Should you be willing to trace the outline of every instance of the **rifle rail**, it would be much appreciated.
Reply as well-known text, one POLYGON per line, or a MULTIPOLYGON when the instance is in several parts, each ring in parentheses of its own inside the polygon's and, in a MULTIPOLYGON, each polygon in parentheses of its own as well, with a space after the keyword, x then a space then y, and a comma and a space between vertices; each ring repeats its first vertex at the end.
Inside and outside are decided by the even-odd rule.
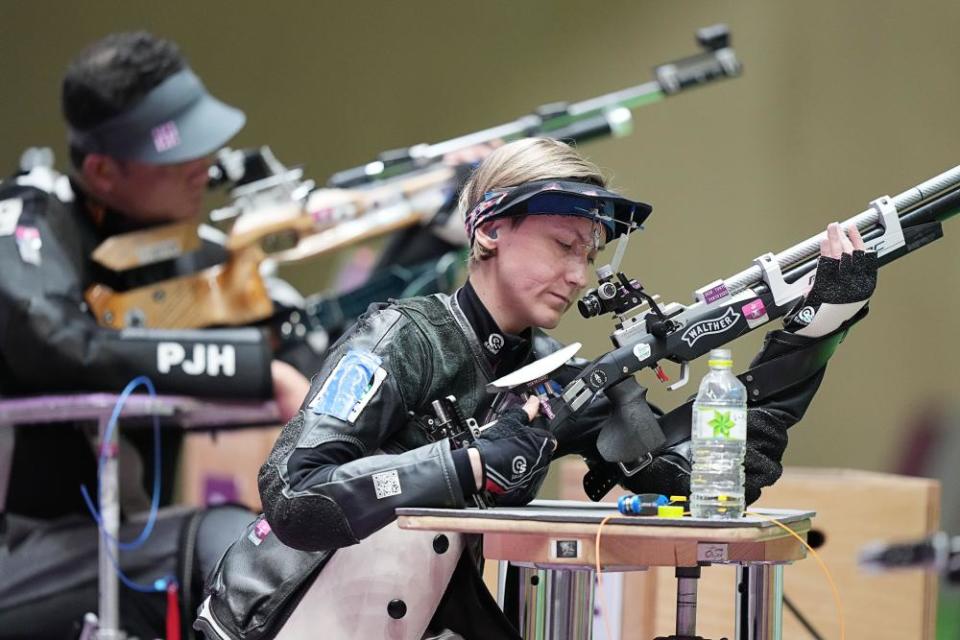
MULTIPOLYGON (((891 200, 902 218, 906 211, 930 199, 941 195, 960 185, 960 164, 900 193, 891 200)), ((826 233, 822 232, 777 254, 773 257, 782 269, 787 269, 810 260, 819 254, 819 246, 826 233)), ((759 266, 754 265, 724 280, 728 290, 733 295, 752 287, 763 281, 763 272, 759 266)), ((842 222, 842 226, 855 224, 862 233, 877 227, 881 218, 880 211, 874 206, 842 222)))

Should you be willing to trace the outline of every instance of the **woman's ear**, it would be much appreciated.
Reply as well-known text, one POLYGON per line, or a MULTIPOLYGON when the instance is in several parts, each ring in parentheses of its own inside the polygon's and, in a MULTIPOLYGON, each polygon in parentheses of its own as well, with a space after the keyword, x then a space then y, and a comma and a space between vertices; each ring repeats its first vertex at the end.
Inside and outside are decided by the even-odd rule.
POLYGON ((502 228, 502 221, 496 220, 483 225, 477 229, 475 235, 475 242, 480 244, 486 250, 491 253, 495 253, 499 239, 499 234, 502 228))
POLYGON ((81 176, 85 184, 89 186, 94 192, 103 194, 112 192, 119 173, 120 168, 116 160, 106 155, 92 153, 85 156, 81 168, 81 176))

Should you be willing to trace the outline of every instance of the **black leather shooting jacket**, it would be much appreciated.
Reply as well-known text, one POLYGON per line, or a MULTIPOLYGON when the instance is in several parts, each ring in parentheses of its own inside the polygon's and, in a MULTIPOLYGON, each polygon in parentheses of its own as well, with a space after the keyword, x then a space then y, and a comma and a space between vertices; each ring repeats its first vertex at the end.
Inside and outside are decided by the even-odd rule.
MULTIPOLYGON (((273 532, 264 539, 249 533, 231 547, 208 582, 209 612, 228 637, 249 640, 272 637, 323 565, 338 548, 354 544, 394 520, 398 507, 464 507, 465 501, 448 441, 431 442, 421 426, 434 398, 456 395, 464 414, 482 420, 489 401, 483 389, 493 378, 481 343, 453 296, 437 295, 394 302, 369 311, 331 348, 298 415, 286 425, 258 478, 265 515, 273 532), (360 376, 360 390, 352 396, 346 392, 352 412, 331 403, 330 385, 342 384, 350 373, 360 376), (337 462, 319 451, 337 449, 337 462), (364 360, 367 367, 351 368, 350 361, 364 360)), ((801 418, 820 383, 824 369, 822 365, 811 374, 748 408, 747 501, 755 501, 762 486, 770 485, 780 476, 787 429, 801 418)), ((482 585, 472 562, 461 562, 430 628, 449 628, 468 638, 517 638, 482 585)), ((690 471, 688 439, 656 453, 652 462, 634 476, 619 479, 630 491, 688 495, 690 471)), ((564 426, 555 457, 576 453, 598 468, 604 467, 596 448, 596 438, 611 407, 603 398, 595 401, 564 426)), ((770 332, 753 366, 818 342, 780 331, 770 332)), ((544 334, 535 334, 526 362, 545 356, 562 346, 544 334)), ((585 363, 571 360, 554 375, 557 383, 564 386, 585 363)), ((660 418, 681 417, 689 427, 689 403, 660 418)))

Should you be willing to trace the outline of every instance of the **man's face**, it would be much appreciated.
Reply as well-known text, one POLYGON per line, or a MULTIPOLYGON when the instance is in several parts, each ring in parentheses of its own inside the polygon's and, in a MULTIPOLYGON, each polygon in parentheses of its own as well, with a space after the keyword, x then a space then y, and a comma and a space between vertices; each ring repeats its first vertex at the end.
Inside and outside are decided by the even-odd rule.
POLYGON ((509 223, 500 225, 496 256, 492 258, 495 275, 494 285, 499 289, 498 297, 512 319, 521 326, 551 329, 557 326, 563 314, 577 299, 588 281, 589 273, 597 251, 599 224, 584 217, 551 215, 530 215, 518 227, 512 227, 509 223))
POLYGON ((156 165, 133 161, 112 161, 115 165, 109 176, 106 193, 101 193, 106 203, 140 222, 149 223, 178 222, 195 218, 201 214, 211 160, 209 156, 186 162, 164 165, 156 165))

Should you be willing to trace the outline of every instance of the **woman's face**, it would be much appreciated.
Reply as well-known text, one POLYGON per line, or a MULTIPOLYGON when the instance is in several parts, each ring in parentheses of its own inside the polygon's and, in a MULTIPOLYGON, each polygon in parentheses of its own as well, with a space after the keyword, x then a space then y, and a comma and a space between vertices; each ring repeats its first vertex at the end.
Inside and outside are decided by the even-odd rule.
POLYGON ((599 223, 584 217, 552 215, 529 215, 517 227, 503 219, 497 228, 496 256, 491 258, 493 274, 490 284, 495 288, 501 315, 511 326, 502 326, 503 330, 515 333, 528 327, 555 328, 566 311, 578 298, 588 281, 589 273, 598 249, 601 230, 599 223))

